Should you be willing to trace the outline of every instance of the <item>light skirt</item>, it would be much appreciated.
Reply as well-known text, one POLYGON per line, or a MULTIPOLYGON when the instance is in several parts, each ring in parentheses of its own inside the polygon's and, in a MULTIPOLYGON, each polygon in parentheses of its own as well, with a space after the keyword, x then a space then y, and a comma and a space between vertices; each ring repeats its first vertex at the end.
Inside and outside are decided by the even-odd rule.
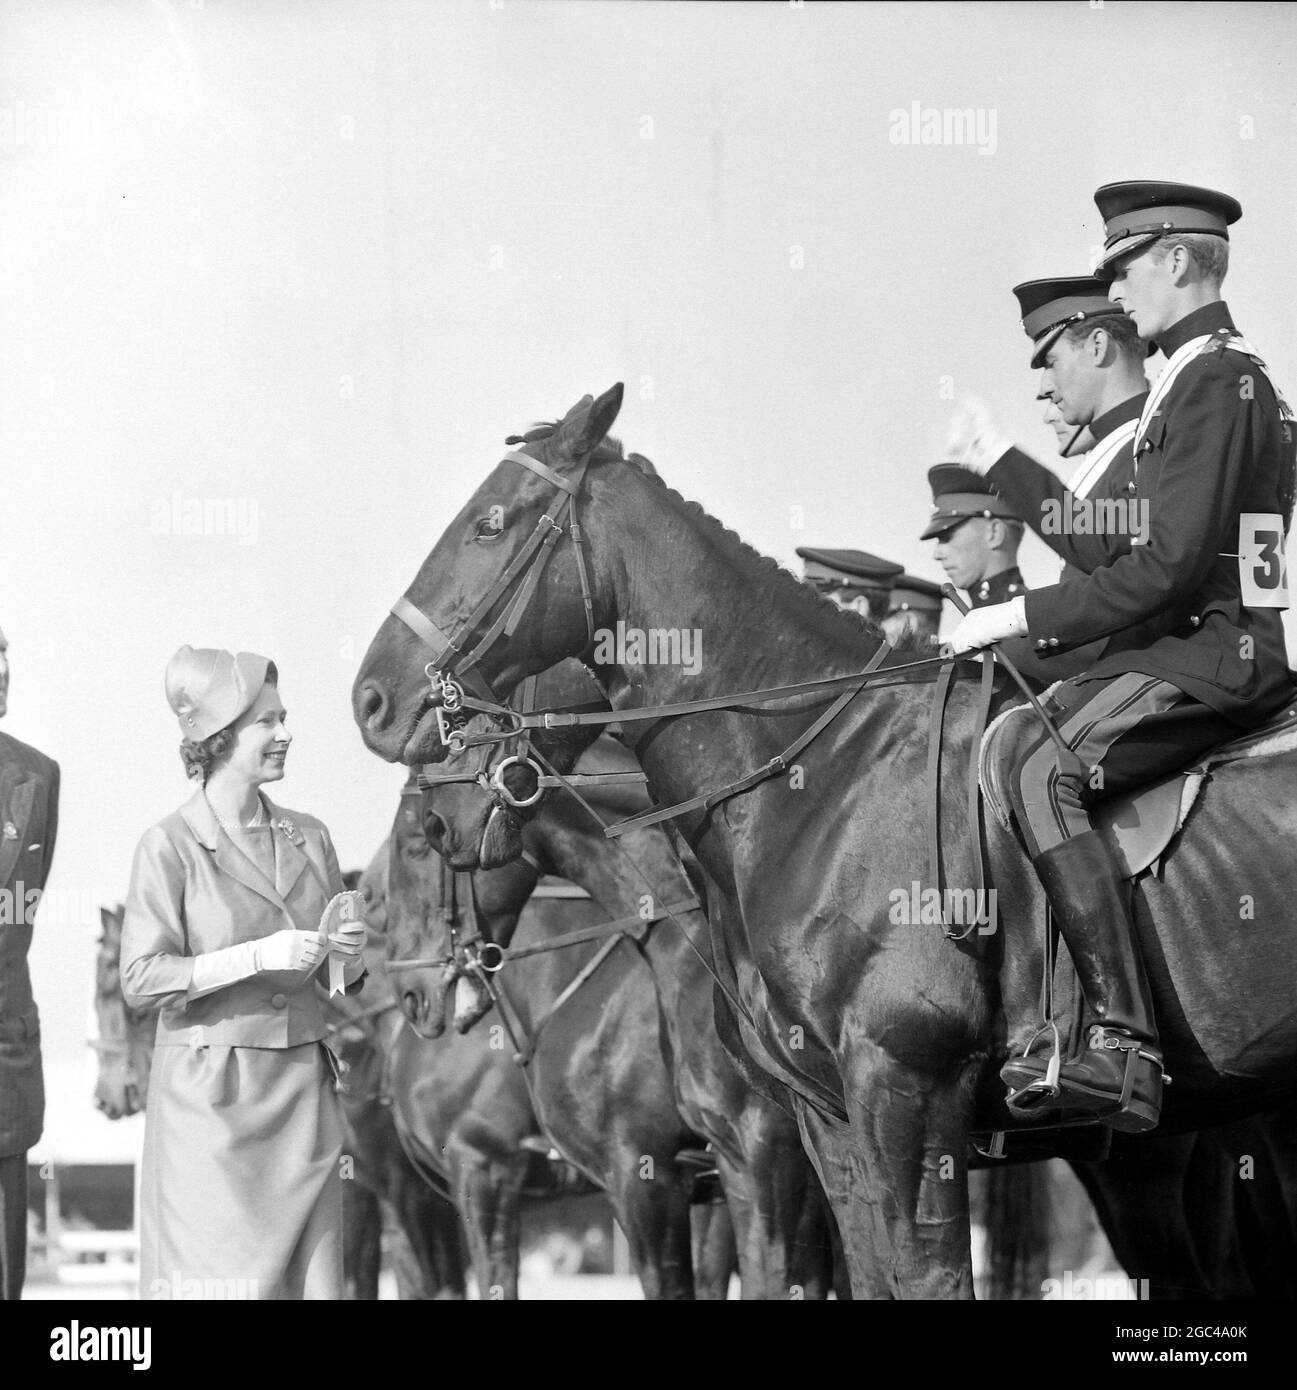
POLYGON ((147 1299, 338 1299, 342 1297, 341 1183, 339 1165, 344 1133, 341 1109, 324 1045, 316 1042, 283 1049, 212 1046, 201 1048, 158 1046, 149 1079, 140 1199, 140 1297, 147 1299))

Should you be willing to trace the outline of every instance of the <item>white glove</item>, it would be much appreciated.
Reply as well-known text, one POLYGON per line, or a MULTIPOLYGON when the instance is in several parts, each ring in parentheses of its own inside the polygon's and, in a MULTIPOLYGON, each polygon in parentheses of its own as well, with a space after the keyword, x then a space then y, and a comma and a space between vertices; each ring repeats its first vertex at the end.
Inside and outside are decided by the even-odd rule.
POLYGON ((291 971, 306 974, 322 959, 326 946, 319 933, 290 929, 285 929, 252 943, 257 949, 258 971, 291 971))
POLYGON ((323 956, 324 944, 317 933, 287 929, 266 937, 195 956, 187 997, 191 1001, 269 970, 289 970, 307 973, 323 956))
POLYGON ((1002 434, 997 427, 986 403, 976 396, 967 393, 960 401, 960 407, 951 423, 946 445, 948 461, 961 464, 979 475, 985 475, 994 463, 1013 447, 1012 441, 1002 434))
POLYGON ((1028 630, 1025 615, 1025 596, 1018 596, 1004 603, 973 609, 965 615, 949 639, 949 646, 956 655, 982 647, 1005 638, 1026 635, 1028 630))
POLYGON ((328 937, 330 945, 330 956, 342 958, 345 984, 351 985, 366 971, 363 951, 367 938, 366 926, 360 922, 340 924, 328 937))
POLYGON ((320 920, 320 933, 327 938, 330 959, 330 990, 336 982, 334 960, 341 963, 343 984, 348 987, 363 975, 365 968, 363 952, 367 939, 367 931, 363 918, 364 901, 361 892, 354 890, 335 895, 325 907, 320 920))

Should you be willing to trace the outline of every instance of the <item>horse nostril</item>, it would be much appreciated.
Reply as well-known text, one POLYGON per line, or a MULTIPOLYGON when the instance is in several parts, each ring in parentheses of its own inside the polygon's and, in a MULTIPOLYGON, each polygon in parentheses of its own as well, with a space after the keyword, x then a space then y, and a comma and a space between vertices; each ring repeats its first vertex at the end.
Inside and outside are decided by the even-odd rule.
POLYGON ((424 817, 423 828, 425 837, 434 850, 439 854, 443 852, 447 827, 446 824, 438 813, 429 811, 424 817))
POLYGON ((366 680, 357 686, 355 701, 357 717, 373 732, 377 732, 386 726, 388 704, 387 699, 381 687, 373 680, 366 680))

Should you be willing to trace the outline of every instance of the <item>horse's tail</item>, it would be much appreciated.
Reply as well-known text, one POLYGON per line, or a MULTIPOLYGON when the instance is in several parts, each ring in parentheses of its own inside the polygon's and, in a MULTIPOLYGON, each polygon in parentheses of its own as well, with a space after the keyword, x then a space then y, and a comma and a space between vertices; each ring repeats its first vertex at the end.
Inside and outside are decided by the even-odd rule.
POLYGON ((1050 1209, 1047 1168, 1042 1162, 992 1167, 985 1175, 983 1220, 987 1241, 986 1297, 990 1299, 1040 1298, 1042 1279, 1048 1263, 1050 1228, 1050 1209))

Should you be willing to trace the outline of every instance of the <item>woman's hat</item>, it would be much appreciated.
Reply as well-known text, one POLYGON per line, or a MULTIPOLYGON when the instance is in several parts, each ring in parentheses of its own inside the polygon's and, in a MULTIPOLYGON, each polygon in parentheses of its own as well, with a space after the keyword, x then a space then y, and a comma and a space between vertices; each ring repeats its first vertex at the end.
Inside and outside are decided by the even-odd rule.
POLYGON ((171 659, 165 672, 165 692, 169 704, 178 717, 182 734, 191 742, 200 742, 232 723, 255 702, 265 682, 271 663, 267 657, 245 652, 234 653, 221 649, 196 649, 184 644, 171 659))

